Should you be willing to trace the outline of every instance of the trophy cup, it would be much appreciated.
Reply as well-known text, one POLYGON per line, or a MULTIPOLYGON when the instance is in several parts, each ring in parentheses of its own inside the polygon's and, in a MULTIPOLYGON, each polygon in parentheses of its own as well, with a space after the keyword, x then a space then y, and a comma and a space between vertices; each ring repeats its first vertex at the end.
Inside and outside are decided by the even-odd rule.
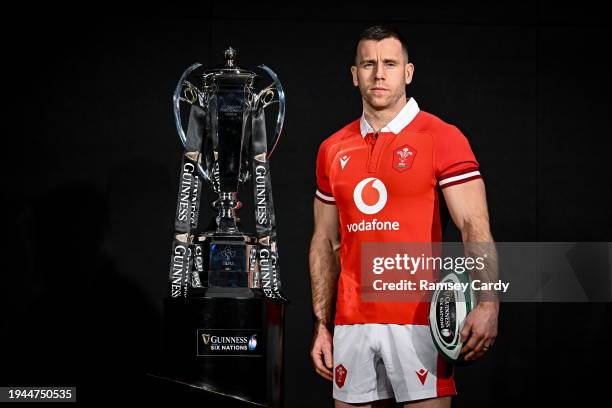
POLYGON ((281 134, 285 111, 284 92, 276 74, 263 64, 259 66, 273 82, 259 91, 255 89, 256 74, 235 65, 236 51, 230 47, 225 52, 225 65, 204 71, 201 64, 193 64, 182 75, 174 95, 174 111, 177 130, 184 149, 181 168, 169 281, 169 294, 164 303, 164 376, 174 381, 266 406, 280 406, 282 402, 282 355, 285 300, 281 292, 275 220, 268 161, 281 134), (236 213, 242 206, 237 193, 252 179, 255 232, 247 232, 242 229, 236 213), (206 186, 214 197, 212 204, 216 214, 207 228, 198 228, 200 204, 205 197, 206 186), (266 137, 265 108, 278 103, 276 127, 272 139, 266 137), (190 105, 187 132, 183 128, 183 109, 190 105))

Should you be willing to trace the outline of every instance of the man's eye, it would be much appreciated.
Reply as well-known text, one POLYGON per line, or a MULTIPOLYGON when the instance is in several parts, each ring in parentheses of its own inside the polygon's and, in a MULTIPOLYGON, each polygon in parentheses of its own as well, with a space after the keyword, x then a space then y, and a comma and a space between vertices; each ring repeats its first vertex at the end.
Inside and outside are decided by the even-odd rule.
POLYGON ((369 68, 373 65, 371 63, 367 63, 363 65, 363 67, 368 68, 369 68))
POLYGON ((396 66, 396 64, 394 63, 387 63, 387 66, 392 67, 396 66))

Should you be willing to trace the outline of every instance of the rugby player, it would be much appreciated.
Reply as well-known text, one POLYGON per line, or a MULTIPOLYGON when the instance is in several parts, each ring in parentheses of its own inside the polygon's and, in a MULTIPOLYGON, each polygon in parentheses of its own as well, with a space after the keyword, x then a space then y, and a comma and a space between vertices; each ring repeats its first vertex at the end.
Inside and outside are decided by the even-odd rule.
MULTIPOLYGON (((311 355, 316 372, 333 383, 333 395, 336 407, 372 407, 393 406, 394 400, 410 407, 449 407, 451 396, 456 394, 452 367, 439 356, 432 340, 428 325, 429 305, 422 302, 363 302, 360 296, 360 248, 362 242, 439 242, 442 237, 439 212, 439 196, 441 191, 453 221, 460 230, 464 242, 493 242, 489 226, 485 190, 478 163, 466 138, 458 128, 421 109, 414 98, 406 98, 406 87, 413 79, 414 65, 409 62, 406 42, 399 32, 390 28, 375 26, 364 30, 357 43, 354 64, 351 68, 353 83, 359 89, 363 104, 363 115, 324 140, 319 148, 316 164, 317 187, 314 203, 314 229, 309 256, 315 326, 311 355)), ((498 301, 483 301, 468 315, 461 333, 466 361, 478 359, 493 345, 497 333, 498 301)))

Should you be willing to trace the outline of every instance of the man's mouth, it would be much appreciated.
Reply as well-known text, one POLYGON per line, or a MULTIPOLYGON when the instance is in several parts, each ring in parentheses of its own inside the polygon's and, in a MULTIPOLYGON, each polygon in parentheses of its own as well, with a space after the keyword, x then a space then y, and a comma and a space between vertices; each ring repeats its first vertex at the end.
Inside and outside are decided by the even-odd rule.
POLYGON ((376 96, 377 95, 381 95, 386 93, 387 91, 388 93, 388 89, 380 87, 375 87, 370 89, 371 93, 376 96))

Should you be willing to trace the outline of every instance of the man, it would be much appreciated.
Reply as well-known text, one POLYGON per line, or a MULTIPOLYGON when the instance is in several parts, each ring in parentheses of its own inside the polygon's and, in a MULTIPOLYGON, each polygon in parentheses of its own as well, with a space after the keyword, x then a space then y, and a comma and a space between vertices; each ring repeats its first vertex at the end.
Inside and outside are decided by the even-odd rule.
MULTIPOLYGON (((317 373, 332 382, 336 407, 369 407, 392 406, 394 399, 408 406, 450 407, 450 396, 456 394, 452 368, 437 353, 428 328, 428 304, 413 302, 364 302, 360 295, 360 252, 362 242, 441 242, 438 188, 442 191, 453 221, 461 231, 464 242, 493 242, 489 227, 485 191, 478 164, 465 137, 457 128, 420 109, 414 98, 406 99, 406 86, 413 80, 414 66, 409 62, 405 39, 397 31, 377 26, 365 29, 358 42, 351 71, 354 85, 359 88, 363 103, 363 115, 325 140, 319 148, 316 171, 317 187, 314 203, 315 226, 310 249, 310 266, 314 314, 316 319, 311 355, 317 373), (362 221, 373 222, 375 218, 383 228, 368 230, 353 228, 362 221), (331 322, 336 295, 335 320, 331 322)), ((462 332, 465 360, 480 358, 493 344, 497 333, 498 301, 481 301, 466 319, 462 332)))

